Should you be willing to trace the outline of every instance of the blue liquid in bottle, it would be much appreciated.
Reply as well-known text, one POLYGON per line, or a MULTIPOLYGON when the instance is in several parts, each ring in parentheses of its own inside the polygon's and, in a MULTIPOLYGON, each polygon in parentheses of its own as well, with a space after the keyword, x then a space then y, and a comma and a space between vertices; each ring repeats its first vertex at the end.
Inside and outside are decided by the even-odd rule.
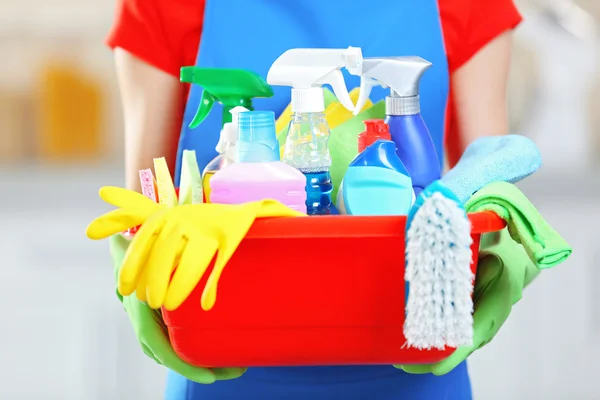
POLYGON ((333 215, 338 214, 337 210, 332 203, 331 195, 333 186, 329 171, 314 172, 308 172, 304 173, 307 180, 306 190, 307 196, 307 200, 306 202, 308 215, 333 215))

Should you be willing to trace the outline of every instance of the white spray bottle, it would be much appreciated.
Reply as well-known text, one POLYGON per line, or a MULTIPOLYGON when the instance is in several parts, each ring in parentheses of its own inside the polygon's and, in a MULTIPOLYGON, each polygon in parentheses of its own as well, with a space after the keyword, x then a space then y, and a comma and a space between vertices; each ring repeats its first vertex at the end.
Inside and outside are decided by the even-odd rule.
POLYGON ((325 119, 324 95, 322 85, 327 84, 331 86, 340 103, 350 111, 354 111, 354 105, 347 90, 341 69, 344 67, 358 75, 363 56, 360 48, 349 47, 348 49, 291 49, 282 54, 272 65, 267 76, 267 82, 271 85, 292 87, 291 102, 292 117, 284 146, 283 161, 301 171, 306 176, 307 210, 308 215, 324 215, 336 213, 331 198, 332 185, 329 169, 331 165, 331 157, 328 147, 330 129, 325 119))

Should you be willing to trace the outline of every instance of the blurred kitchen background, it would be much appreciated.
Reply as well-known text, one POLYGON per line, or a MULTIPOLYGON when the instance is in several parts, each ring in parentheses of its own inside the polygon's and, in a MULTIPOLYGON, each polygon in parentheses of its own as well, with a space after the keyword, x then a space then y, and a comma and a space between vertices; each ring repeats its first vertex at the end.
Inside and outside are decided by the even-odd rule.
MULTIPOLYGON (((102 44, 113 18, 114 1, 70 0, 0 0, 0 117, 0 300, 4 306, 0 343, 0 398, 10 400, 45 399, 78 400, 161 399, 165 372, 144 356, 114 291, 113 275, 106 242, 94 243, 83 237, 86 224, 107 209, 96 196, 99 185, 122 184, 122 122, 111 53, 102 44)), ((512 131, 531 137, 540 147, 546 165, 520 186, 555 228, 569 241, 575 251, 566 264, 545 273, 530 287, 493 343, 472 357, 470 367, 476 400, 525 399, 600 399, 596 359, 600 357, 600 299, 596 285, 600 275, 594 261, 600 254, 596 236, 600 218, 600 0, 523 0, 517 2, 527 19, 517 31, 510 90, 512 131)))

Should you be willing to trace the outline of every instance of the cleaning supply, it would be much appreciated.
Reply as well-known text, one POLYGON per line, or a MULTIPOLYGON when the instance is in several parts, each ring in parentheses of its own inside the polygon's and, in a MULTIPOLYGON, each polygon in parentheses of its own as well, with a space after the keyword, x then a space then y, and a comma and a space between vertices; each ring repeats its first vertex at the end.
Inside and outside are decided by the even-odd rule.
POLYGON ((542 164, 541 155, 536 145, 529 138, 519 135, 496 136, 482 137, 472 142, 465 151, 456 166, 443 176, 441 180, 457 195, 463 204, 476 192, 487 185, 497 181, 515 183, 532 174, 540 168, 542 164))
MULTIPOLYGON (((353 113, 337 101, 334 94, 325 88, 323 89, 325 96, 325 118, 331 130, 332 130, 354 117, 353 113)), ((287 135, 289 124, 291 121, 292 116, 290 103, 284 112, 288 112, 289 115, 282 115, 276 120, 277 137, 281 144, 285 143, 285 139, 287 135), (280 126, 285 122, 288 124, 281 129, 280 126)), ((354 103, 358 100, 359 94, 359 88, 355 88, 349 93, 352 103, 354 103)), ((368 99, 363 107, 363 111, 372 107, 373 103, 368 99)), ((281 145, 280 150, 281 156, 283 159, 284 146, 281 145)))
POLYGON ((471 212, 487 210, 494 212, 507 221, 509 233, 514 240, 523 245, 528 255, 538 268, 545 269, 553 267, 565 261, 572 254, 572 249, 566 242, 547 222, 533 205, 517 187, 507 182, 494 182, 479 190, 465 205, 466 209, 471 212))
POLYGON ((350 165, 342 182, 337 203, 340 213, 352 215, 407 215, 414 200, 414 193, 411 179, 406 169, 396 154, 395 144, 391 141, 387 126, 383 120, 365 120, 366 131, 359 136, 358 145, 360 153, 350 165))
MULTIPOLYGON (((292 117, 292 106, 291 101, 284 110, 276 120, 276 126, 277 138, 281 143, 285 143, 285 139, 292 117)), ((332 91, 327 88, 323 88, 324 98, 324 103, 326 108, 328 108, 334 103, 338 103, 337 99, 335 95, 332 91)))
POLYGON ((158 198, 156 192, 156 182, 153 174, 151 169, 147 169, 141 170, 139 172, 142 194, 143 194, 150 199, 157 202, 158 198))
POLYGON ((380 140, 389 141, 391 140, 391 136, 387 125, 384 120, 378 119, 373 119, 369 120, 365 120, 364 123, 365 127, 365 131, 358 135, 358 152, 362 153, 367 147, 380 140))
POLYGON ((382 57, 380 58, 366 58, 362 60, 361 68, 349 72, 361 76, 360 95, 354 112, 358 113, 367 100, 373 86, 378 85, 390 88, 390 96, 386 97, 386 120, 397 149, 397 153, 411 176, 415 192, 417 195, 428 185, 441 177, 441 167, 433 141, 420 112, 419 83, 424 72, 431 66, 429 62, 419 57, 382 57))
POLYGON ((343 179, 350 164, 358 154, 357 147, 358 136, 364 131, 364 121, 372 119, 381 119, 385 118, 385 101, 380 101, 364 111, 331 130, 329 146, 332 162, 330 169, 330 173, 333 184, 332 199, 338 199, 340 186, 343 179))
POLYGON ((173 206, 177 205, 178 199, 168 166, 164 157, 154 159, 154 168, 156 176, 158 196, 159 203, 169 206, 173 206))
POLYGON ((457 197, 438 180, 428 186, 418 197, 407 218, 405 270, 406 292, 406 313, 404 332, 408 346, 420 349, 443 349, 447 347, 471 346, 473 339, 473 303, 472 296, 474 275, 471 269, 473 240, 471 236, 471 227, 464 208, 457 197))
POLYGON ((306 195, 305 190, 306 180, 302 173, 279 160, 279 144, 276 138, 274 123, 274 113, 270 111, 250 111, 238 113, 238 135, 236 163, 232 164, 216 173, 210 181, 211 190, 210 203, 237 204, 265 199, 274 199, 299 212, 306 213, 306 195))
POLYGON ((502 231, 484 234, 481 240, 477 271, 477 278, 474 290, 475 308, 473 316, 473 345, 460 347, 449 357, 435 364, 407 365, 395 366, 407 372, 417 374, 432 373, 439 376, 447 374, 464 361, 475 351, 491 342, 508 317, 514 304, 521 299, 523 290, 540 272, 528 257, 523 247, 511 239, 506 228, 502 231))
POLYGON ((354 106, 346 88, 341 70, 342 66, 351 69, 358 68, 362 59, 361 49, 349 47, 348 49, 292 49, 285 52, 272 64, 267 76, 267 82, 273 85, 292 86, 292 98, 291 102, 293 114, 285 143, 283 161, 301 171, 306 176, 307 210, 308 215, 325 215, 335 213, 331 198, 332 185, 329 169, 331 165, 331 158, 328 147, 330 129, 325 118, 324 98, 322 85, 329 84, 342 105, 353 112, 354 106))
MULTIPOLYGON (((134 329, 133 330, 145 354, 159 364, 194 382, 205 384, 210 384, 218 380, 234 379, 245 373, 246 368, 202 368, 193 366, 183 360, 177 355, 170 342, 167 328, 156 310, 151 309, 146 303, 139 300, 135 295, 121 296, 117 290, 117 295, 123 306, 134 329)), ((116 280, 118 279, 130 241, 121 235, 117 234, 110 236, 110 248, 113 261, 116 280)))
POLYGON ((198 204, 203 202, 203 195, 202 180, 196 158, 196 153, 192 150, 183 150, 182 166, 178 196, 179 203, 180 205, 187 204, 198 204))
POLYGON ((231 122, 232 118, 230 111, 238 105, 252 111, 252 99, 259 97, 270 97, 274 95, 272 89, 257 73, 241 69, 202 68, 194 66, 181 67, 180 76, 181 82, 196 84, 203 87, 202 97, 196 114, 189 126, 194 128, 201 124, 209 113, 215 101, 220 102, 223 106, 222 123, 231 122))
POLYGON ((236 144, 238 137, 238 113, 248 111, 248 109, 241 106, 237 106, 230 110, 232 117, 232 122, 225 123, 221 131, 219 142, 217 143, 216 150, 219 155, 209 162, 203 171, 202 175, 202 179, 206 202, 210 202, 210 181, 215 173, 231 164, 235 162, 236 154, 236 144))
POLYGON ((293 210, 274 200, 264 200, 237 205, 201 204, 172 207, 162 206, 136 192, 114 187, 105 187, 100 190, 100 198, 119 208, 95 219, 87 228, 87 236, 92 239, 106 238, 133 226, 142 225, 128 251, 119 274, 118 292, 125 297, 135 292, 140 301, 147 301, 148 307, 156 309, 164 306, 169 310, 176 309, 187 297, 201 280, 216 255, 215 265, 210 274, 202 296, 202 308, 210 311, 216 300, 218 282, 225 266, 256 219, 270 217, 293 217, 305 215, 293 210))

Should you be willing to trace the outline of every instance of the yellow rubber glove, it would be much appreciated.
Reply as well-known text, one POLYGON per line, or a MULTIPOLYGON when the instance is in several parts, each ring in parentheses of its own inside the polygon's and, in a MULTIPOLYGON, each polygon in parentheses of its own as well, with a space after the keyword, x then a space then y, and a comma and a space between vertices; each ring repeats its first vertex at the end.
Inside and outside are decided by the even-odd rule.
POLYGON ((203 309, 208 310, 212 308, 216 299, 218 281, 224 268, 256 218, 304 216, 274 200, 266 200, 238 205, 206 204, 186 205, 169 208, 157 204, 137 193, 120 188, 108 187, 100 190, 100 197, 105 201, 120 208, 95 219, 88 228, 87 233, 91 239, 106 238, 129 228, 142 224, 128 249, 119 277, 118 290, 124 297, 134 292, 140 301, 146 301, 151 308, 157 309, 163 306, 169 310, 175 309, 189 296, 204 274, 217 252, 215 264, 202 295, 201 304, 203 309))

